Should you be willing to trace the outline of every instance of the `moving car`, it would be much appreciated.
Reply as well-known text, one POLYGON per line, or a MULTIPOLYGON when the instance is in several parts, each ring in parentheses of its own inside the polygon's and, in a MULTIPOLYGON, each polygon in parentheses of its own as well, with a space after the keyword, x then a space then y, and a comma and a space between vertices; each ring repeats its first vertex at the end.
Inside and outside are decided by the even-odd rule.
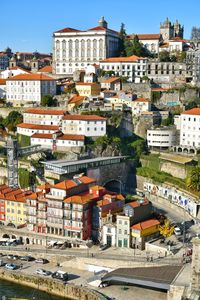
POLYGON ((37 268, 36 273, 40 275, 47 276, 51 275, 52 273, 53 272, 42 269, 38 269, 37 268))
POLYGON ((17 265, 10 263, 12 264, 8 263, 5 265, 6 270, 7 269, 11 270, 15 270, 19 267, 17 265))

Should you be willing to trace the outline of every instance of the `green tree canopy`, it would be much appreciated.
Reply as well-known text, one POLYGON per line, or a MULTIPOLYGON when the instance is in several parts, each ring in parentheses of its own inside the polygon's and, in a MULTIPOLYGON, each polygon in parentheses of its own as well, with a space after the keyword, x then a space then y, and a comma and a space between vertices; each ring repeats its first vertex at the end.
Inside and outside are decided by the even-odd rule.
POLYGON ((139 41, 139 39, 137 35, 136 34, 132 40, 128 39, 125 42, 125 50, 126 56, 136 55, 137 56, 146 56, 147 54, 146 50, 139 41))
POLYGON ((125 25, 126 24, 122 23, 121 24, 119 35, 120 39, 119 48, 119 54, 120 56, 124 56, 126 55, 125 50, 125 44, 124 46, 126 35, 125 25))
POLYGON ((191 189, 192 190, 196 191, 200 191, 200 166, 193 166, 187 178, 186 179, 186 183, 187 187, 191 189))
POLYGON ((43 106, 49 107, 56 106, 57 102, 51 95, 44 95, 43 97, 42 95, 41 104, 43 106))
POLYGON ((159 53, 159 58, 160 62, 170 62, 171 61, 169 52, 167 51, 163 51, 159 53))
POLYGON ((23 118, 22 114, 17 111, 11 111, 7 117, 3 120, 3 125, 7 127, 9 131, 16 131, 16 125, 23 122, 23 118))

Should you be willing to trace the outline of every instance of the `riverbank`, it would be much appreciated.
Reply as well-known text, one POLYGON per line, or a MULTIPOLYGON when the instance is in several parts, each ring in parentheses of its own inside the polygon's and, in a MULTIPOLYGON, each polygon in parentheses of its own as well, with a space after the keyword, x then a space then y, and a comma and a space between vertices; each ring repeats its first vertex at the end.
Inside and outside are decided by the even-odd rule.
POLYGON ((54 280, 50 278, 45 278, 36 276, 32 276, 25 274, 4 270, 6 269, 1 269, 0 272, 0 279, 3 280, 27 287, 33 288, 47 293, 51 295, 57 296, 63 298, 63 299, 80 300, 105 300, 107 299, 103 295, 99 295, 95 292, 87 288, 70 284, 65 284, 54 280))

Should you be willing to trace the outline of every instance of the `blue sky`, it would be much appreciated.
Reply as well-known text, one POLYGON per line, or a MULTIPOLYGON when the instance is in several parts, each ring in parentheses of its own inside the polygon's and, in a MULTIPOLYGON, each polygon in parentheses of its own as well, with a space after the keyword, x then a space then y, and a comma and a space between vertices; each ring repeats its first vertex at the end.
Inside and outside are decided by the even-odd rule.
POLYGON ((127 33, 158 33, 160 22, 166 20, 167 15, 172 22, 178 19, 185 28, 185 38, 189 38, 192 26, 200 26, 200 17, 199 19, 200 4, 200 0, 143 0, 139 1, 131 0, 38 0, 31 1, 25 0, 11 0, 7 1, 3 0, 0 6, 1 11, 0 24, 0 51, 9 46, 15 51, 37 51, 47 53, 51 52, 52 42, 52 32, 65 27, 71 27, 79 29, 86 29, 96 26, 99 18, 104 15, 111 29, 119 30, 121 22, 125 23, 127 33))

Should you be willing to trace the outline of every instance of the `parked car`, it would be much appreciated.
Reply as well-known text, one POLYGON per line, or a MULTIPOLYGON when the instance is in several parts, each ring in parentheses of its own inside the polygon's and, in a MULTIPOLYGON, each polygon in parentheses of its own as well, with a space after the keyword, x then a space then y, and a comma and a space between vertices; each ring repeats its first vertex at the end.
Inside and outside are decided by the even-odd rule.
POLYGON ((101 245, 100 246, 100 250, 103 250, 101 251, 108 249, 109 247, 109 245, 105 244, 101 245))
POLYGON ((36 272, 37 274, 45 276, 50 276, 52 273, 53 272, 42 269, 37 269, 36 272))
POLYGON ((50 262, 46 259, 42 258, 39 258, 35 260, 35 263, 38 263, 45 264, 50 262))
POLYGON ((12 264, 8 263, 5 265, 6 270, 7 269, 11 270, 15 270, 19 267, 17 265, 10 263, 12 264))
POLYGON ((6 256, 2 253, 0 253, 0 257, 6 256))
POLYGON ((24 256, 20 257, 20 260, 25 261, 31 261, 35 260, 33 257, 29 256, 24 256))
POLYGON ((63 281, 67 281, 69 277, 68 278, 68 273, 67 273, 63 271, 59 270, 57 271, 52 274, 52 278, 58 279, 63 281))
POLYGON ((5 266, 7 264, 1 260, 0 261, 0 267, 3 266, 5 266))
POLYGON ((176 226, 174 229, 174 233, 177 237, 178 236, 182 235, 182 231, 180 227, 176 226))
POLYGON ((12 254, 8 254, 7 257, 9 259, 13 259, 13 255, 12 254))
POLYGON ((21 258, 17 255, 14 255, 12 259, 15 260, 17 260, 21 258))

